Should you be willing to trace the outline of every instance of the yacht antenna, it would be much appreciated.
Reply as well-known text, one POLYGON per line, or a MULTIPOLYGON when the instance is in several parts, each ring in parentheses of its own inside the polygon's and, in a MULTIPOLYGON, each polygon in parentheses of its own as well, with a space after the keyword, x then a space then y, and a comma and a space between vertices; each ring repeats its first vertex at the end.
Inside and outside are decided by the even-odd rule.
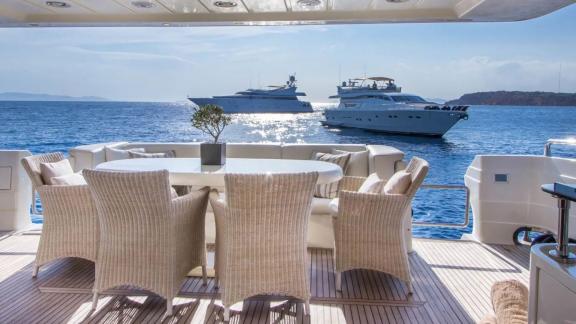
POLYGON ((338 71, 338 82, 340 85, 342 81, 341 78, 341 64, 339 64, 338 71))

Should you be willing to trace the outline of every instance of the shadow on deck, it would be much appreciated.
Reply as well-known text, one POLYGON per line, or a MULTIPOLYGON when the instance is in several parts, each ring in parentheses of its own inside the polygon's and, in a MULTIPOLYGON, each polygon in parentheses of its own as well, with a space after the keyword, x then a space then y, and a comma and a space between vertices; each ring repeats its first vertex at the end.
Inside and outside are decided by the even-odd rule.
MULTIPOLYGON (((473 323, 490 311, 490 287, 494 281, 513 278, 528 283, 528 247, 489 246, 466 241, 414 239, 414 253, 409 256, 414 283, 414 295, 407 298, 407 290, 402 282, 388 275, 366 270, 356 270, 343 273, 342 293, 335 291, 332 250, 310 249, 311 301, 311 317, 304 317, 301 303, 262 296, 253 298, 237 306, 232 313, 231 323, 473 323)), ((111 290, 100 298, 98 310, 90 312, 94 265, 90 262, 79 259, 65 259, 43 266, 37 279, 32 279, 31 270, 39 235, 10 235, 0 242, 0 323, 204 323, 214 323, 222 321, 222 309, 219 305, 219 294, 212 279, 207 286, 203 286, 201 279, 192 277, 185 282, 175 304, 174 317, 164 318, 165 304, 164 300, 145 291, 123 287, 111 290)))

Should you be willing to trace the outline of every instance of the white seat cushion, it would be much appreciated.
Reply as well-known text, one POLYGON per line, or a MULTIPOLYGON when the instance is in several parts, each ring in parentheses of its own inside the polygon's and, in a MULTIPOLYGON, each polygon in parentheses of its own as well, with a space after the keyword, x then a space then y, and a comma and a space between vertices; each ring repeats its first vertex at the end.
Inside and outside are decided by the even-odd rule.
POLYGON ((52 183, 52 178, 75 174, 69 161, 66 159, 60 161, 51 163, 40 163, 40 167, 41 175, 44 184, 51 185, 52 183))
POLYGON ((164 152, 160 153, 147 153, 135 152, 129 151, 129 154, 130 158, 174 158, 175 156, 175 152, 171 150, 171 151, 164 152))
POLYGON ((80 173, 72 173, 74 174, 70 174, 51 178, 51 185, 52 185, 59 186, 57 185, 64 186, 87 185, 87 183, 84 178, 80 173))
POLYGON ((312 201, 312 209, 311 213, 314 214, 331 214, 330 203, 332 199, 314 197, 312 201))
POLYGON ((178 194, 175 188, 173 187, 170 188, 171 194, 171 198, 173 199, 178 198, 178 194))
POLYGON ((389 194, 405 194, 409 188, 412 183, 411 174, 408 172, 402 170, 395 173, 388 181, 384 187, 384 193, 389 194))
POLYGON ((331 200, 329 204, 330 213, 334 216, 337 215, 338 211, 339 203, 339 198, 335 198, 331 200))
POLYGON ((282 159, 282 149, 281 145, 275 144, 251 143, 246 144, 242 143, 233 143, 226 145, 226 156, 229 158, 241 158, 264 159, 282 159))

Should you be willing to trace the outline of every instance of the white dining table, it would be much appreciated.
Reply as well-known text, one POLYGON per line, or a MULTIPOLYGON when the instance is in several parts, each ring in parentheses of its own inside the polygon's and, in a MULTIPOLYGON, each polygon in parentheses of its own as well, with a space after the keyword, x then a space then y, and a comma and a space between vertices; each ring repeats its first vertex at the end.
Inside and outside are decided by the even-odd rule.
POLYGON ((227 158, 225 165, 217 166, 201 165, 199 158, 139 158, 105 162, 97 165, 96 170, 121 171, 128 172, 143 171, 166 170, 170 173, 170 181, 172 185, 195 185, 216 187, 217 186, 224 186, 224 177, 226 173, 243 174, 283 174, 307 172, 319 172, 318 184, 325 184, 340 180, 343 176, 342 168, 335 164, 321 161, 309 160, 267 159, 227 158))

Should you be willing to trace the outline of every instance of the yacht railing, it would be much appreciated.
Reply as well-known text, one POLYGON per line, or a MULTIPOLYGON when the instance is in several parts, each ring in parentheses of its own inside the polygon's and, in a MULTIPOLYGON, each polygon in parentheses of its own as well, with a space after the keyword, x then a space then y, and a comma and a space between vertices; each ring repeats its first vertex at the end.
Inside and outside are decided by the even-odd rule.
POLYGON ((569 138, 567 139, 548 139, 545 145, 544 152, 544 156, 549 157, 553 156, 552 155, 552 145, 563 145, 576 146, 576 138, 569 138))
POLYGON ((467 228, 471 220, 469 215, 470 211, 470 192, 469 188, 463 185, 446 185, 428 184, 424 184, 420 187, 423 189, 442 190, 464 190, 466 194, 465 201, 464 222, 460 223, 446 223, 424 222, 412 222, 412 225, 418 226, 431 227, 438 227, 461 228, 467 228))

